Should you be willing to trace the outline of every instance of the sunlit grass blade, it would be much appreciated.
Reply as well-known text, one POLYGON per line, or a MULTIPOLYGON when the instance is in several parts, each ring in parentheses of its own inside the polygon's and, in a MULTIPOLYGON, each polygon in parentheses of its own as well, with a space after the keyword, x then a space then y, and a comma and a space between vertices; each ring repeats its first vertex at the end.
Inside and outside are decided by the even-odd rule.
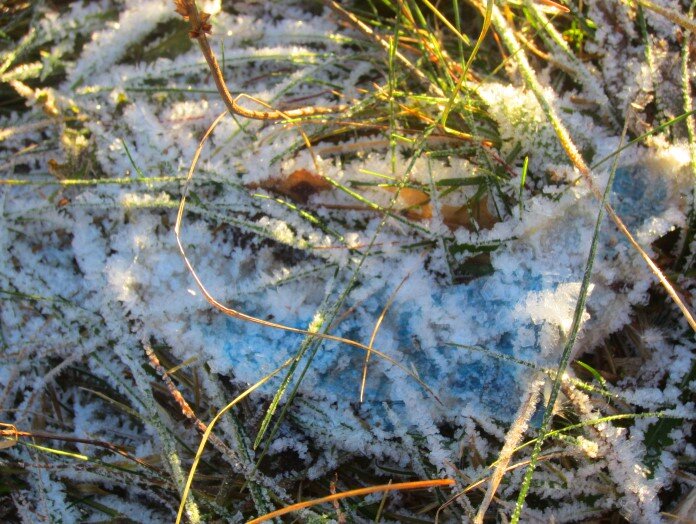
POLYGON ((294 504, 248 521, 247 524, 259 524, 289 513, 317 505, 350 497, 357 497, 379 492, 398 491, 425 489, 433 487, 446 487, 455 485, 454 480, 448 479, 438 479, 434 480, 428 480, 388 484, 356 489, 331 495, 317 499, 294 504))
MULTIPOLYGON (((610 196, 620 156, 616 155, 602 198, 594 228, 592 239, 576 306, 573 315, 572 323, 565 342, 552 387, 539 430, 539 437, 532 452, 529 466, 525 473, 511 520, 512 524, 519 522, 524 504, 542 446, 546 438, 560 390, 564 374, 568 365, 575 342, 580 329, 590 286, 592 272, 599 243, 600 233, 605 207, 610 196)), ((624 127, 621 139, 625 138, 627 127, 627 122, 624 127)))

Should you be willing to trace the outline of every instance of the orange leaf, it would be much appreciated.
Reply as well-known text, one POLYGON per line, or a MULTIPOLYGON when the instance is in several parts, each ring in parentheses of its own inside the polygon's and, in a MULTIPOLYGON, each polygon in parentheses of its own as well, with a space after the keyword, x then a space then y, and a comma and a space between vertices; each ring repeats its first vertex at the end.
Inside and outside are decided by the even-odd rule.
POLYGON ((397 203, 402 205, 405 207, 410 207, 421 206, 428 203, 430 199, 429 195, 423 191, 416 189, 405 187, 400 191, 397 203))
MULTIPOLYGON (((399 192, 395 205, 397 209, 404 210, 408 218, 418 220, 428 219, 432 217, 432 209, 429 203, 430 199, 428 194, 421 190, 412 188, 404 187, 399 192)), ((397 190, 394 188, 386 188, 391 194, 397 190)))

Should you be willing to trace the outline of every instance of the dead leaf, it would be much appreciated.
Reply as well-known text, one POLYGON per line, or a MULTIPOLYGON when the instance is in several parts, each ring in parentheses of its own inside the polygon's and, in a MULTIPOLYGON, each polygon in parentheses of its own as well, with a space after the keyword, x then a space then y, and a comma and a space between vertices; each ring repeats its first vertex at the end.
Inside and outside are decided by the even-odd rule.
POLYGON ((470 230, 474 229, 474 220, 479 229, 491 229, 498 219, 488 211, 487 198, 483 197, 476 202, 472 202, 470 206, 466 204, 462 206, 442 205, 441 211, 445 224, 452 229, 459 227, 464 227, 470 230))
POLYGON ((294 200, 305 204, 313 194, 333 188, 332 186, 325 178, 306 169, 298 169, 286 177, 270 179, 260 185, 265 189, 274 190, 291 197, 294 200))
MULTIPOLYGON (((474 231, 476 223, 478 229, 490 229, 499 220, 488 211, 487 198, 482 196, 478 201, 465 204, 461 206, 445 205, 441 206, 442 219, 451 230, 461 226, 474 231)), ((407 217, 414 220, 426 220, 432 218, 433 212, 429 195, 421 190, 407 187, 400 190, 396 203, 396 207, 405 211, 407 217)), ((394 188, 386 188, 392 193, 397 190, 394 188)))

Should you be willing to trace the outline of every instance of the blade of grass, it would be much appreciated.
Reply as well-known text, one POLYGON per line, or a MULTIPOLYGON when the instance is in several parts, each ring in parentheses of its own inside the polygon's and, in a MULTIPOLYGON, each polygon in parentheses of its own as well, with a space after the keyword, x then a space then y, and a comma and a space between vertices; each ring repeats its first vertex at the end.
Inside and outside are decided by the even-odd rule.
POLYGON ((121 141, 128 158, 131 164, 140 178, 145 178, 144 174, 135 162, 125 141, 122 137, 121 141))
MULTIPOLYGON (((539 437, 532 452, 529 466, 526 471, 511 520, 512 524, 518 524, 537 463, 537 459, 541 452, 542 445, 546 438, 549 426, 554 413, 554 409, 562 384, 563 376, 568 365, 574 344, 581 325, 589 290, 592 272, 599 242, 601 225, 604 217, 605 204, 607 204, 618 164, 619 156, 617 155, 614 161, 598 212, 588 256, 571 327, 564 346, 550 394, 539 431, 539 437)), ((626 119, 621 139, 623 142, 627 129, 628 119, 626 119)))
POLYGON ((527 173, 528 169, 528 165, 529 157, 526 155, 524 160, 520 179, 519 196, 519 208, 520 220, 522 219, 523 205, 523 192, 526 180, 527 173))
POLYGON ((53 185, 66 186, 80 186, 111 185, 121 185, 141 183, 150 185, 180 182, 186 177, 176 176, 162 176, 160 177, 130 177, 108 178, 86 179, 57 179, 55 178, 43 180, 23 179, 0 179, 0 185, 17 186, 49 186, 53 185))
MULTIPOLYGON (((497 7, 493 5, 492 23, 500 37, 513 56, 527 85, 533 93, 553 128, 560 143, 572 164, 579 170, 592 192, 598 200, 602 200, 602 195, 592 179, 591 172, 572 140, 568 131, 554 108, 545 95, 534 71, 529 63, 508 22, 497 7)), ((696 332, 696 321, 693 315, 677 292, 661 270, 640 245, 616 213, 608 200, 604 200, 603 204, 607 213, 621 233, 625 236, 633 248, 638 252, 667 293, 680 310, 692 329, 696 332)))
MULTIPOLYGON (((459 344, 449 341, 444 344, 455 347, 480 352, 494 359, 512 363, 532 369, 543 371, 548 377, 555 377, 556 373, 554 369, 539 366, 531 362, 519 359, 506 354, 493 351, 483 347, 459 344)), ((579 379, 569 376, 565 376, 564 381, 579 389, 602 396, 610 400, 614 399, 623 401, 628 404, 630 402, 621 395, 603 388, 599 388, 579 379)))
POLYGON ((696 114, 696 110, 689 109, 684 113, 674 118, 627 142, 619 148, 618 148, 610 154, 602 158, 593 164, 589 169, 594 170, 601 165, 635 144, 641 142, 646 138, 659 133, 671 126, 672 126, 684 120, 689 121, 694 114, 696 114))
POLYGON ((331 495, 317 499, 307 501, 294 504, 248 521, 247 524, 259 524, 294 511, 325 503, 350 497, 356 497, 380 492, 425 489, 432 487, 442 487, 455 485, 455 481, 451 479, 437 479, 431 480, 407 482, 374 486, 356 489, 331 495))
MULTIPOLYGON (((617 421, 631 420, 653 418, 663 419, 668 418, 679 418, 662 412, 647 412, 643 413, 634 413, 610 415, 569 425, 546 433, 546 439, 551 438, 586 427, 617 421)), ((513 451, 516 453, 527 447, 537 443, 539 439, 537 438, 524 443, 513 451)))
POLYGON ((206 444, 211 434, 213 429, 221 417, 238 403, 279 373, 283 369, 291 363, 290 359, 248 388, 231 402, 218 412, 208 425, 203 435, 187 477, 181 497, 176 519, 176 524, 180 524, 185 508, 195 473, 206 444))

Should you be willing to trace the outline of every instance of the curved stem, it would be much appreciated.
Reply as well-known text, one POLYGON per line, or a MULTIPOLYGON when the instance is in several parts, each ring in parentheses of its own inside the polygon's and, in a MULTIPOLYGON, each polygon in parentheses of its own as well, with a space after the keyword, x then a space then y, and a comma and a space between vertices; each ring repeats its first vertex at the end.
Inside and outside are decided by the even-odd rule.
POLYGON ((188 19, 191 28, 189 35, 197 41, 210 70, 217 89, 226 106, 231 113, 250 119, 261 120, 286 120, 342 112, 347 109, 347 105, 339 105, 330 107, 314 106, 309 106, 281 111, 277 110, 260 111, 247 109, 238 104, 237 101, 241 95, 233 96, 227 87, 222 71, 208 41, 206 34, 210 27, 207 21, 209 15, 199 12, 194 0, 181 0, 177 3, 177 11, 188 19), (182 11, 188 14, 183 15, 182 11))

